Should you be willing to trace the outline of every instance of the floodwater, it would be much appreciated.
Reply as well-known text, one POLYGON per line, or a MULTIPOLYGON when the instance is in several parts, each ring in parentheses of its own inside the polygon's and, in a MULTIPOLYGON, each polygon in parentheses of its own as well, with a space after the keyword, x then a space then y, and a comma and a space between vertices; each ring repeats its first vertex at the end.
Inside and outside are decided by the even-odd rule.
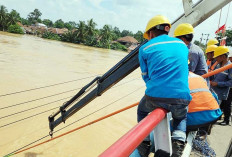
MULTIPOLYGON (((0 32, 0 132, 0 157, 15 151, 49 134, 48 120, 48 116, 57 111, 59 107, 73 96, 84 86, 96 77, 103 74, 124 57, 127 53, 119 51, 108 50, 61 42, 57 41, 47 40, 33 36, 27 35, 19 35, 0 32)), ((97 156, 101 153, 136 124, 136 111, 137 107, 135 107, 104 120, 81 129, 70 134, 18 154, 15 156, 24 157, 90 157, 97 156)), ((127 106, 139 101, 144 93, 144 84, 141 78, 139 68, 102 95, 87 105, 67 120, 65 124, 60 124, 54 131, 69 126, 53 134, 54 137, 127 106)), ((40 142, 50 139, 50 136, 43 139, 28 146, 32 146, 40 142)))

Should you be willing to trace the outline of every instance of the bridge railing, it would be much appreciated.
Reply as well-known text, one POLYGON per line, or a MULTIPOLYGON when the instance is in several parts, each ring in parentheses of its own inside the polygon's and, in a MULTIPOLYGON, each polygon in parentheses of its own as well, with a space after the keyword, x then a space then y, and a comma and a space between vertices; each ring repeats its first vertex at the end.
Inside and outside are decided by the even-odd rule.
MULTIPOLYGON (((157 109, 156 109, 152 112, 139 123, 123 136, 106 150, 99 156, 102 157, 110 157, 108 156, 115 157, 121 157, 130 156, 130 155, 144 139, 144 138, 148 136, 153 129, 166 117, 167 112, 165 109, 159 108, 157 109)), ((170 136, 170 131, 169 134, 170 136)), ((169 139, 171 138, 166 138, 169 139)))

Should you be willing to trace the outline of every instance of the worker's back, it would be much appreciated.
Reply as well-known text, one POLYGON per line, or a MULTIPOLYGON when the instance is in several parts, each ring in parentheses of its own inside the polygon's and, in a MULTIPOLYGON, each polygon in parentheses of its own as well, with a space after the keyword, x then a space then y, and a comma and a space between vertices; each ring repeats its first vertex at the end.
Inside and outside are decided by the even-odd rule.
POLYGON ((190 62, 189 67, 189 71, 190 71, 196 74, 201 75, 202 75, 208 72, 208 69, 206 61, 204 54, 204 53, 199 46, 196 45, 192 43, 191 42, 188 46, 189 50, 189 58, 190 62))
POLYGON ((189 84, 190 92, 192 96, 192 100, 189 105, 189 108, 187 116, 187 126, 196 126, 194 127, 200 126, 204 124, 210 124, 210 123, 215 121, 216 120, 220 117, 222 113, 216 100, 213 96, 208 87, 206 82, 202 77, 191 72, 189 74, 189 84))
MULTIPOLYGON (((191 96, 189 92, 188 83, 188 68, 187 64, 188 58, 188 50, 185 44, 180 40, 176 38, 170 37, 167 35, 161 35, 150 40, 144 45, 140 49, 139 54, 140 66, 143 72, 149 72, 143 78, 146 83, 147 88, 145 92, 147 96, 154 98, 159 99, 159 102, 163 100, 164 97, 166 102, 168 98, 180 99, 184 101, 187 100, 187 101, 191 100, 191 96), (145 66, 149 69, 144 69, 145 66)), ((176 100, 172 101, 174 99, 170 99, 169 103, 177 103, 176 100)))

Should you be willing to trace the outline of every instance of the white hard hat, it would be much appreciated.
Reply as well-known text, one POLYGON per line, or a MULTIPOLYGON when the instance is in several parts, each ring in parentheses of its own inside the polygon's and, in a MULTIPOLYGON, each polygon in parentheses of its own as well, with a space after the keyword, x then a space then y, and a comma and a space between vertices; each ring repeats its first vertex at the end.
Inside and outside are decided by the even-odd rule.
POLYGON ((232 50, 230 50, 228 57, 232 57, 232 50))

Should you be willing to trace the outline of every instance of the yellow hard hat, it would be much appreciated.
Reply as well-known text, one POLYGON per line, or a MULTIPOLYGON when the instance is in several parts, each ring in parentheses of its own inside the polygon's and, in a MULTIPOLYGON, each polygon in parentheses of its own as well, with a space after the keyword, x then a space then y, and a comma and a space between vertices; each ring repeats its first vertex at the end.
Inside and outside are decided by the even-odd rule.
POLYGON ((215 49, 213 58, 215 58, 221 55, 225 54, 229 52, 229 48, 225 46, 219 46, 215 49))
POLYGON ((211 39, 207 42, 207 46, 214 45, 218 44, 219 43, 217 39, 211 39))
POLYGON ((171 29, 171 25, 168 19, 167 18, 167 17, 160 15, 156 15, 158 16, 155 16, 149 20, 149 22, 147 24, 146 29, 143 35, 144 38, 147 39, 148 39, 148 31, 152 28, 158 25, 164 24, 168 24, 170 27, 171 29))
POLYGON ((211 45, 207 46, 205 54, 206 53, 207 55, 207 53, 215 51, 215 49, 219 46, 214 45, 211 45))
POLYGON ((193 34, 194 32, 193 26, 191 24, 187 23, 181 23, 183 24, 179 24, 176 28, 174 32, 174 37, 185 35, 189 34, 193 34))

